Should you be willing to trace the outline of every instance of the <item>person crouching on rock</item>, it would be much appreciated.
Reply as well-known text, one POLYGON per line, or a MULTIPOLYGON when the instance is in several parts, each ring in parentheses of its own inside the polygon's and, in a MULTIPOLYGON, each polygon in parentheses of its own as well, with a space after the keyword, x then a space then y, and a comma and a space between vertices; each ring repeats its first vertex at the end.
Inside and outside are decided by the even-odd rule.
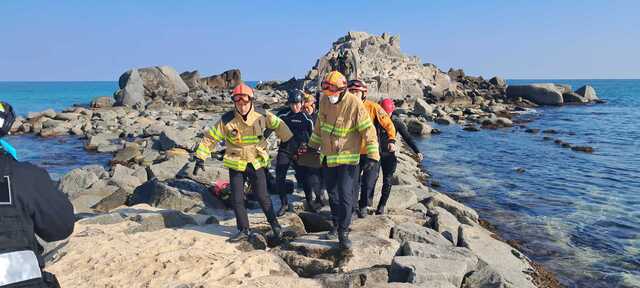
POLYGON ((337 71, 329 72, 324 78, 321 85, 323 97, 320 98, 318 118, 314 127, 314 131, 310 138, 309 144, 310 148, 320 150, 320 158, 323 169, 323 175, 326 188, 330 196, 330 204, 341 248, 350 249, 352 244, 348 237, 349 227, 351 223, 353 204, 353 185, 355 185, 360 159, 360 146, 364 141, 368 152, 367 157, 377 161, 379 160, 378 144, 374 127, 368 114, 361 100, 354 95, 347 91, 347 82, 345 76, 337 71))
MULTIPOLYGON (((381 149, 381 159, 380 163, 382 168, 383 178, 382 194, 375 213, 380 215, 385 213, 385 206, 390 195, 392 184, 392 178, 395 172, 397 165, 397 159, 395 155, 395 152, 390 149, 381 149)), ((396 132, 400 134, 404 140, 417 156, 420 162, 423 160, 423 156, 416 145, 412 137, 409 133, 406 126, 402 120, 394 113, 395 105, 392 99, 387 98, 380 101, 380 105, 390 116, 396 131, 396 132)), ((386 131, 382 130, 379 134, 378 137, 381 147, 386 147, 391 139, 386 131)))
MULTIPOLYGON (((361 80, 351 80, 348 84, 348 90, 361 99, 376 131, 378 138, 380 153, 394 153, 396 149, 395 142, 396 131, 389 115, 380 105, 375 102, 366 99, 368 90, 366 85, 361 80), (384 133, 385 137, 385 142, 380 141, 380 136, 384 133)), ((356 204, 354 200, 354 207, 359 218, 365 218, 368 214, 368 207, 372 206, 375 185, 379 176, 380 165, 378 161, 366 157, 370 152, 368 147, 363 143, 360 150, 360 172, 357 176, 360 185, 354 185, 354 196, 357 200, 359 194, 358 208, 355 207, 356 204)))
POLYGON ((302 182, 306 200, 307 207, 311 212, 315 212, 319 208, 317 203, 321 196, 320 191, 321 187, 320 182, 319 159, 312 159, 307 157, 306 148, 309 138, 313 131, 313 119, 303 111, 304 92, 297 90, 288 94, 288 100, 289 108, 277 115, 283 120, 293 133, 293 138, 289 141, 280 145, 276 159, 276 181, 282 205, 277 215, 282 217, 288 209, 288 202, 286 184, 286 175, 290 166, 293 166, 296 174, 296 178, 302 182), (316 203, 313 199, 314 193, 316 196, 316 203), (312 161, 305 161, 308 159, 312 161))
POLYGON ((267 191, 267 183, 265 171, 271 163, 267 148, 267 139, 273 130, 282 142, 288 142, 292 137, 292 133, 284 122, 273 114, 255 106, 253 89, 243 83, 233 88, 232 97, 236 109, 224 113, 216 124, 205 132, 205 136, 198 146, 195 154, 196 162, 194 174, 200 169, 204 170, 204 162, 210 155, 216 143, 226 141, 226 149, 223 159, 223 165, 229 169, 229 175, 232 203, 237 222, 238 233, 227 240, 232 243, 256 238, 249 228, 249 222, 244 200, 244 189, 245 177, 250 181, 262 209, 272 229, 276 239, 281 238, 282 230, 277 220, 273 205, 267 191))
MULTIPOLYGON (((36 239, 35 235, 48 242, 58 241, 66 238, 73 232, 75 220, 73 207, 66 195, 57 189, 45 170, 30 163, 18 161, 16 150, 7 142, 0 140, 0 278, 0 287, 60 287, 58 282, 54 275, 43 271, 44 261, 41 255, 42 248, 36 239)), ((0 102, 0 138, 8 134, 15 119, 15 114, 11 106, 6 103, 0 102)))

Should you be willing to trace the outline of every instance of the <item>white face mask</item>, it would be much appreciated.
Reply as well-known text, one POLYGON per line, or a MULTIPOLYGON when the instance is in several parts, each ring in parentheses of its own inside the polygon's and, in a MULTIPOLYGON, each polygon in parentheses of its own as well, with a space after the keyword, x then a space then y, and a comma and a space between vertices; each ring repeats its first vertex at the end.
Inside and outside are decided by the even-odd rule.
POLYGON ((330 103, 335 104, 337 103, 339 99, 339 95, 335 95, 337 96, 328 96, 328 98, 330 102, 330 103))

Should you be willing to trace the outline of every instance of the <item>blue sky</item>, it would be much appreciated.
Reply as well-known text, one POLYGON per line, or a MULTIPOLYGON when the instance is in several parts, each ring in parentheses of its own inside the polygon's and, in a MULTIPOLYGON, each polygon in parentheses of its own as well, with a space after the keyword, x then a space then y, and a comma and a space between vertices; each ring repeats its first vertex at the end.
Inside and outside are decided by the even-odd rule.
POLYGON ((0 8, 0 81, 29 80, 114 80, 128 68, 167 64, 181 71, 198 69, 205 75, 215 74, 231 68, 241 68, 245 80, 287 79, 293 76, 303 76, 319 57, 327 51, 333 41, 348 31, 387 32, 400 35, 402 50, 446 70, 450 67, 463 68, 469 74, 487 76, 500 75, 507 78, 640 78, 640 1, 352 1, 345 3, 337 1, 57 1, 1 0, 0 8))

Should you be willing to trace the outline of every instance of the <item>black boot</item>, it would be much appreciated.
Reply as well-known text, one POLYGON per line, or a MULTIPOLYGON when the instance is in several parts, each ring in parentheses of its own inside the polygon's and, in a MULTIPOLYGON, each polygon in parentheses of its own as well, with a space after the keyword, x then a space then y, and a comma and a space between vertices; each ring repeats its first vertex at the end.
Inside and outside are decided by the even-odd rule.
POLYGON ((227 238, 227 242, 232 243, 237 243, 249 239, 251 235, 251 233, 249 229, 243 229, 228 239, 227 238))
POLYGON ((338 234, 339 244, 341 248, 345 250, 350 250, 352 247, 352 243, 350 239, 349 241, 348 235, 348 231, 344 230, 342 230, 338 232, 338 234))
POLYGON ((281 239, 282 235, 282 228, 277 221, 277 220, 270 222, 271 227, 273 232, 274 238, 279 241, 281 239))
POLYGON ((368 214, 367 207, 363 207, 361 208, 356 211, 357 213, 358 218, 366 218, 368 214))
POLYGON ((281 204, 281 206, 277 213, 277 216, 280 217, 284 215, 289 209, 288 199, 286 195, 284 196, 280 196, 281 204))
POLYGON ((307 209, 308 211, 313 213, 317 213, 318 209, 319 209, 317 204, 312 201, 307 201, 306 203, 307 209))
POLYGON ((384 215, 385 211, 385 206, 379 204, 375 212, 376 215, 384 215))
POLYGON ((329 233, 325 234, 323 238, 327 240, 335 240, 337 237, 337 224, 334 222, 331 228, 328 232, 329 233))

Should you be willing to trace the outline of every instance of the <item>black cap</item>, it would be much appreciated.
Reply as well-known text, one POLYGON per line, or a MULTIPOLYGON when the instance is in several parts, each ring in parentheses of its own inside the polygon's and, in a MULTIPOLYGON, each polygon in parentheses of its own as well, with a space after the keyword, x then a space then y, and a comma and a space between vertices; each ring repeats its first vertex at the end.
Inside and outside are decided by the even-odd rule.
POLYGON ((287 103, 298 103, 303 102, 304 98, 304 94, 303 92, 299 90, 296 90, 288 93, 288 98, 287 103))

